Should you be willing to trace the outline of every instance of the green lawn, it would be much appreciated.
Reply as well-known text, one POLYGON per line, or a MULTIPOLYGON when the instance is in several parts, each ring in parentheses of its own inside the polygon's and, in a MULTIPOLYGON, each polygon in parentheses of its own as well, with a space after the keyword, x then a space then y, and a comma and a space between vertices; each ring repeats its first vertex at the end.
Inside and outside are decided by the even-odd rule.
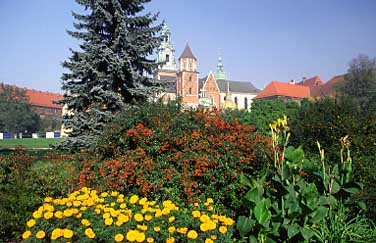
POLYGON ((27 148, 49 148, 49 144, 54 144, 63 140, 63 138, 24 138, 22 139, 8 139, 0 140, 0 150, 3 149, 9 149, 14 148, 18 146, 23 146, 27 148))

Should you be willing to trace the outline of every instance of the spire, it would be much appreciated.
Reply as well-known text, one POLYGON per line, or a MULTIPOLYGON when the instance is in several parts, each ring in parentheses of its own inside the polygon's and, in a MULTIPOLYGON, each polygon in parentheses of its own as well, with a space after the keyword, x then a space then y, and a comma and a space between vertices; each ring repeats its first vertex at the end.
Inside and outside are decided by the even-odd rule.
POLYGON ((184 50, 179 59, 186 58, 191 58, 195 60, 197 60, 195 56, 193 54, 189 46, 188 41, 187 43, 184 50))
POLYGON ((219 49, 218 52, 218 59, 217 70, 216 79, 226 80, 226 76, 224 71, 223 68, 222 60, 221 49, 219 49))
POLYGON ((167 24, 167 21, 164 20, 161 32, 162 41, 158 49, 157 59, 157 63, 161 63, 157 69, 171 72, 176 72, 177 70, 175 60, 175 50, 171 41, 171 33, 170 29, 167 24))

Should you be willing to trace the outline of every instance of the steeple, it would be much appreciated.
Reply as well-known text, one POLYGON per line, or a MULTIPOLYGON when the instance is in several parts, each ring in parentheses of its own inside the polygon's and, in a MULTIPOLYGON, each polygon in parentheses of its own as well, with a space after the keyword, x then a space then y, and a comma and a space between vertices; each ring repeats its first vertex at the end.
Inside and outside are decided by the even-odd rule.
POLYGON ((190 58, 196 60, 197 60, 195 56, 194 56, 188 43, 187 41, 187 43, 184 50, 179 59, 179 60, 183 58, 190 58))
POLYGON ((161 31, 161 35, 162 39, 160 47, 158 49, 157 62, 160 63, 164 63, 159 66, 159 71, 175 72, 177 71, 175 59, 175 50, 171 41, 171 32, 169 27, 168 26, 166 21, 165 20, 161 31))
POLYGON ((196 62, 197 60, 195 56, 194 56, 188 43, 187 43, 183 52, 179 58, 179 70, 182 71, 196 72, 196 62))
POLYGON ((219 49, 218 54, 218 59, 217 70, 216 79, 226 80, 226 76, 224 71, 223 68, 222 60, 221 49, 219 49))

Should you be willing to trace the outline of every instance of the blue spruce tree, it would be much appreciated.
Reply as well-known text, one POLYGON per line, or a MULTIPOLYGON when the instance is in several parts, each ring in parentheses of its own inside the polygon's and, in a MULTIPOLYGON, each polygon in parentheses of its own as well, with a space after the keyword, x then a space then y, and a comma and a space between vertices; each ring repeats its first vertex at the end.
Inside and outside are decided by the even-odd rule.
POLYGON ((143 13, 145 3, 152 0, 75 0, 85 8, 85 14, 71 13, 78 22, 74 23, 75 31, 67 31, 70 35, 80 41, 80 51, 71 50, 72 54, 68 61, 63 62, 63 67, 70 71, 62 75, 62 87, 65 92, 64 99, 60 102, 69 112, 63 118, 63 123, 70 136, 61 144, 59 148, 75 149, 94 145, 96 137, 101 134, 104 126, 107 122, 111 121, 115 114, 123 108, 125 104, 131 104, 145 101, 160 88, 158 81, 151 79, 151 75, 157 67, 154 60, 148 58, 160 44, 160 37, 156 34, 160 32, 162 25, 153 25, 159 14, 143 13))

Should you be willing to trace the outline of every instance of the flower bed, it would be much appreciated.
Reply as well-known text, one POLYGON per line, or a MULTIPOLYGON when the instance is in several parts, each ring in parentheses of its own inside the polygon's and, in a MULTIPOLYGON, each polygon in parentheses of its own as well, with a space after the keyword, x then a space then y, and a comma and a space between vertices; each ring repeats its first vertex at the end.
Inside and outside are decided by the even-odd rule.
POLYGON ((231 242, 234 221, 230 218, 217 213, 213 200, 209 198, 203 203, 195 203, 193 207, 181 208, 170 200, 166 200, 162 202, 150 201, 145 197, 141 198, 135 194, 129 197, 114 191, 99 193, 84 186, 81 190, 73 192, 65 198, 55 199, 48 197, 44 199, 44 204, 34 211, 30 220, 26 224, 27 228, 23 235, 25 242, 55 241, 60 242, 160 242, 186 242, 195 241, 208 243, 213 242, 231 242))

